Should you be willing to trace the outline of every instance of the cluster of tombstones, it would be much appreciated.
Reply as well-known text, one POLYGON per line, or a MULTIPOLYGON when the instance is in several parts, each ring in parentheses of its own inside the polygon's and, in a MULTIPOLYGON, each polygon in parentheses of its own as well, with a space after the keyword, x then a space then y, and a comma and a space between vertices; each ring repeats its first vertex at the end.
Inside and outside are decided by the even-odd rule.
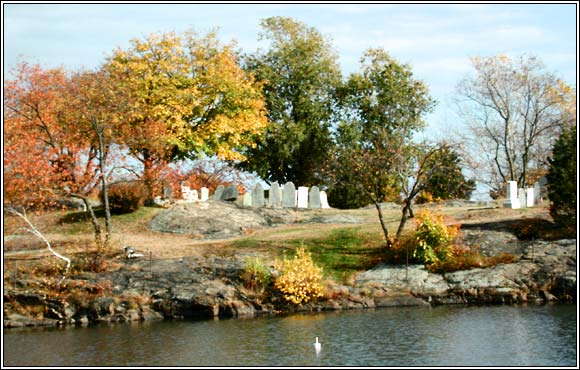
POLYGON ((541 188, 540 183, 536 182, 533 187, 523 188, 518 188, 516 181, 508 181, 507 186, 506 194, 506 198, 503 204, 504 209, 505 208, 517 209, 521 208, 532 207, 538 204, 542 201, 541 192, 541 188))
MULTIPOLYGON (((187 203, 212 200, 232 201, 233 202, 240 201, 245 206, 259 207, 290 208, 330 208, 328 201, 326 192, 320 190, 317 186, 307 187, 301 186, 296 189, 295 185, 291 182, 288 182, 282 186, 275 182, 270 185, 267 198, 265 195, 265 191, 262 185, 258 183, 254 187, 250 192, 240 195, 237 187, 232 184, 226 187, 219 185, 216 189, 212 197, 210 197, 208 188, 202 187, 200 192, 187 186, 181 185, 182 202, 187 203)), ((164 193, 164 198, 167 199, 171 198, 171 190, 168 188, 164 193)))

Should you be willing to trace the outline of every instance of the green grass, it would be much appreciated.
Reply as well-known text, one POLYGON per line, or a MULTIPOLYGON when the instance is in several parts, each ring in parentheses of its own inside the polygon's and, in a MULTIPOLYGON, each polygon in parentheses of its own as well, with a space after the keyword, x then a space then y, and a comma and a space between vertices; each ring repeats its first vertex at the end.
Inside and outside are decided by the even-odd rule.
POLYGON ((368 269, 374 266, 381 260, 384 250, 384 241, 380 232, 371 232, 358 227, 351 227, 332 230, 325 236, 314 238, 291 239, 273 242, 248 238, 232 242, 231 246, 235 249, 239 248, 266 249, 275 253, 278 258, 290 257, 294 255, 296 249, 303 246, 311 253, 314 263, 323 268, 324 274, 328 277, 345 283, 354 273, 368 269))

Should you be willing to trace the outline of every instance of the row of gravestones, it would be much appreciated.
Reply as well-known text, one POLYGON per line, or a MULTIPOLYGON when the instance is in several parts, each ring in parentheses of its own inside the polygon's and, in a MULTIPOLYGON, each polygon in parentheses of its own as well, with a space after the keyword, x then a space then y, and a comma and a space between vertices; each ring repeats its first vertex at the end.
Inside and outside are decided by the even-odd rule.
POLYGON ((518 209, 522 208, 531 207, 542 202, 541 192, 541 188, 540 183, 536 182, 533 187, 523 188, 518 188, 516 181, 508 181, 507 186, 506 194, 506 198, 503 204, 504 208, 518 209))
MULTIPOLYGON (((256 184, 251 192, 246 193, 241 197, 243 206, 262 207, 268 206, 277 208, 281 207, 288 208, 329 208, 326 191, 320 191, 318 187, 314 186, 309 189, 308 187, 300 187, 296 188, 292 182, 287 182, 284 186, 280 186, 276 181, 270 187, 267 199, 265 196, 265 190, 261 184, 256 184)), ((210 199, 209 194, 209 189, 202 187, 200 192, 187 186, 182 185, 181 190, 183 202, 207 201, 210 199)), ((233 185, 226 186, 220 185, 216 188, 212 200, 237 201, 240 197, 237 187, 233 185)), ((169 188, 164 193, 164 199, 171 199, 172 193, 169 188)))

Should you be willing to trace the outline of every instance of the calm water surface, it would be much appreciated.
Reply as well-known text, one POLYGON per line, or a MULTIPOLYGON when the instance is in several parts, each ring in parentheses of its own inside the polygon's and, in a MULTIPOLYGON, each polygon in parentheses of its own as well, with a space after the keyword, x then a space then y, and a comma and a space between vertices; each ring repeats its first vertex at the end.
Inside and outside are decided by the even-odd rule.
POLYGON ((529 305, 524 306, 473 306, 465 307, 445 306, 430 308, 419 307, 395 308, 316 314, 305 314, 271 318, 160 322, 106 325, 83 328, 51 329, 12 329, 4 331, 3 366, 475 366, 577 366, 577 305, 529 305), (318 335, 323 349, 317 355, 312 344, 318 335))

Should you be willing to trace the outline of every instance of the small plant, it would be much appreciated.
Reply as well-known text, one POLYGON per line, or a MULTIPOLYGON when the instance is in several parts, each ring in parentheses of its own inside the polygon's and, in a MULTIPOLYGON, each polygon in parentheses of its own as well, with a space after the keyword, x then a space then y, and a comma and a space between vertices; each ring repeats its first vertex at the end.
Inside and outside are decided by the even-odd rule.
POLYGON ((305 247, 300 247, 297 251, 295 257, 281 261, 276 261, 276 267, 280 272, 280 276, 275 279, 274 285, 276 289, 283 293, 283 297, 288 301, 295 304, 300 304, 323 296, 323 291, 322 278, 323 280, 322 268, 315 265, 311 257, 310 253, 306 252, 305 247))
POLYGON ((245 288, 253 290, 255 292, 261 292, 268 288, 272 281, 272 277, 270 271, 261 258, 257 257, 253 258, 249 257, 245 260, 245 264, 243 272, 241 274, 242 281, 245 288))

